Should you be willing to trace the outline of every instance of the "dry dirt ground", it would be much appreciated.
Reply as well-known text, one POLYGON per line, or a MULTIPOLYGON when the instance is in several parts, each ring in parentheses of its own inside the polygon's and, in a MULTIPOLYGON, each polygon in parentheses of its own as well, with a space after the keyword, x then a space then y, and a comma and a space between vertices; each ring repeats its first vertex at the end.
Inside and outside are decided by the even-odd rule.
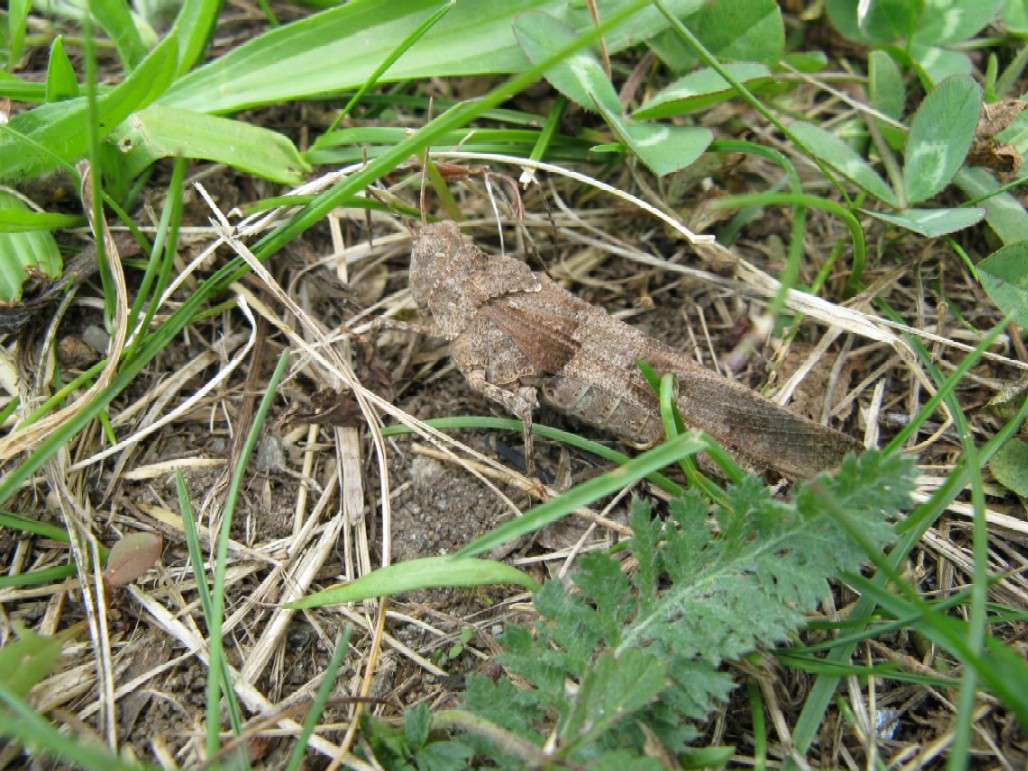
MULTIPOLYGON (((246 470, 231 532, 223 642, 245 685, 237 688, 247 716, 249 752, 259 767, 279 764, 344 625, 357 629, 336 692, 308 758, 314 768, 349 741, 355 694, 376 699, 365 707, 388 717, 415 703, 451 704, 468 670, 489 671, 503 623, 530 618, 529 596, 511 589, 424 591, 379 603, 288 613, 282 603, 382 564, 450 552, 532 504, 534 486, 521 478, 521 435, 473 430, 452 433, 471 450, 410 435, 376 438, 338 373, 338 361, 349 362, 369 394, 418 419, 500 413, 452 368, 439 341, 367 325, 384 315, 415 319, 405 284, 411 238, 399 218, 348 211, 316 227, 271 260, 268 277, 247 276, 224 297, 224 305, 173 341, 108 411, 117 438, 128 443, 112 455, 98 424, 83 432, 9 506, 22 515, 59 523, 73 517, 107 545, 139 529, 163 535, 163 557, 142 579, 112 595, 107 612, 108 651, 104 682, 88 635, 66 648, 61 668, 32 693, 38 710, 81 734, 110 735, 141 758, 187 764, 201 758, 207 669, 201 657, 205 630, 186 550, 174 473, 181 470, 209 557, 211 531, 221 520, 230 472, 276 360, 286 346, 294 353, 246 470)), ((505 228, 507 250, 528 244, 534 267, 543 267, 577 293, 707 364, 734 362, 733 378, 772 394, 805 364, 811 367, 791 398, 791 406, 881 447, 929 397, 915 367, 884 342, 843 333, 822 351, 827 326, 816 319, 802 322, 792 343, 751 335, 766 296, 737 265, 703 259, 646 214, 566 179, 547 174, 524 195, 522 229, 505 228), (634 250, 668 259, 692 275, 638 264, 625 254, 634 250)), ((927 343, 942 370, 950 370, 964 352, 941 339, 974 344, 969 328, 988 329, 1000 316, 951 251, 934 246, 921 253, 915 240, 893 243, 869 220, 867 238, 876 255, 864 280, 912 325, 938 335, 927 343)), ((576 553, 611 545, 623 536, 627 496, 596 518, 568 520, 512 547, 502 556, 541 578, 565 571, 576 553)), ((923 686, 881 681, 876 708, 899 710, 898 730, 881 743, 891 760, 929 745, 946 733, 953 694, 923 686)), ((907 565, 907 577, 928 594, 965 585, 970 562, 970 508, 955 506, 930 532, 907 565)), ((1027 600, 1025 508, 996 485, 988 488, 995 563, 1010 572, 989 589, 994 599, 1023 608, 1027 600)), ((5 631, 14 621, 48 635, 85 618, 83 587, 73 581, 0 591, 5 631)), ((85 284, 66 313, 54 340, 67 378, 95 363, 104 335, 96 282, 85 284)), ((191 266, 216 240, 209 206, 190 187, 179 266, 188 274, 161 313, 187 297, 193 283, 233 254, 225 244, 191 266)), ((789 212, 769 209, 746 222, 731 253, 770 275, 779 274, 789 233, 789 212)), ((976 742, 983 767, 1025 767, 1026 737, 1008 714, 986 699, 981 704, 976 742)), ((999 425, 982 407, 1018 373, 999 359, 982 359, 957 394, 981 442, 999 425)), ((922 492, 929 493, 959 456, 959 441, 939 413, 921 430, 918 447, 922 492)), ((536 460, 541 479, 557 490, 593 476, 608 465, 582 452, 539 441, 536 460)), ((2 564, 22 572, 69 561, 64 545, 4 530, 0 535, 2 564)), ((708 196, 761 188, 775 175, 758 160, 724 157, 702 182, 708 196)), ((821 767, 866 763, 862 742, 835 710, 819 736, 812 762, 821 767)), ((452 186, 482 248, 499 251, 488 191, 477 175, 452 186)), ((741 763, 752 751, 749 705, 741 692, 707 727, 710 741, 737 745, 741 763)), ((930 674, 943 663, 923 641, 898 635, 871 643, 866 654, 930 674)), ((621 189, 662 200, 688 218, 700 186, 691 189, 689 206, 667 196, 640 168, 616 165, 589 170, 621 189)), ((221 212, 275 192, 225 169, 201 179, 221 212)), ((801 705, 810 680, 767 659, 759 676, 770 679, 786 724, 801 705)), ((839 223, 812 211, 803 281, 811 280, 843 235, 839 223)), ((163 190, 159 172, 136 214, 148 226, 163 190)), ((846 267, 841 260, 831 272, 822 296, 841 299, 846 267)), ((417 207, 417 169, 412 169, 394 193, 417 207)), ((544 409, 536 419, 612 441, 544 409)), ((18 352, 27 367, 53 366, 37 346, 18 352)), ((751 113, 741 112, 733 118, 774 145, 751 113)), ((993 631, 1017 645, 1025 627, 993 631)), ((854 596, 840 586, 833 602, 842 609, 854 596)), ((861 702, 860 687, 852 683, 840 698, 861 702)), ((10 747, 0 757, 11 768, 22 760, 10 747)), ((999 357, 1023 358, 1023 350, 995 348, 999 357)), ((278 122, 294 126, 305 116, 278 116, 278 122)), ((975 254, 988 253, 983 244, 964 243, 975 254)), ((493 165, 489 171, 517 175, 517 170, 493 165)), ((643 484, 633 494, 659 498, 643 484)))

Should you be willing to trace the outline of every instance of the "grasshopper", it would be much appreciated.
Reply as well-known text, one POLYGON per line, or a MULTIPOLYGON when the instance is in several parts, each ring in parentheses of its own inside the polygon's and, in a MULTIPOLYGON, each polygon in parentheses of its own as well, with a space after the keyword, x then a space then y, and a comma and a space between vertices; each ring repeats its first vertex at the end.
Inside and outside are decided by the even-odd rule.
POLYGON ((531 422, 539 400, 639 447, 655 444, 662 435, 657 396, 637 367, 637 360, 647 361, 659 375, 674 374, 678 387, 676 402, 687 425, 705 431, 746 463, 773 469, 792 479, 805 478, 838 465, 846 454, 863 448, 854 438, 782 408, 749 388, 708 370, 671 348, 579 298, 516 259, 486 255, 450 221, 421 226, 414 237, 409 286, 417 305, 430 311, 438 334, 450 341, 450 355, 471 385, 524 422, 527 462, 532 463, 531 422))

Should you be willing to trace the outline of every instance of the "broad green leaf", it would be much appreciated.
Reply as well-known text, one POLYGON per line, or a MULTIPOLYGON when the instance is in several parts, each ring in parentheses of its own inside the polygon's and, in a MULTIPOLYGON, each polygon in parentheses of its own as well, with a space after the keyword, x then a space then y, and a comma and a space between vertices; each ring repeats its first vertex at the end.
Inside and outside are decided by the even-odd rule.
POLYGON ((974 137, 982 100, 981 87, 969 77, 956 76, 945 79, 929 92, 913 117, 907 142, 903 173, 907 204, 916 203, 931 198, 947 186, 961 166, 974 137))
MULTIPOLYGON (((545 76, 556 89, 580 106, 590 110, 600 109, 620 113, 621 107, 617 93, 607 76, 598 58, 591 51, 581 51, 546 72, 545 76)), ((554 17, 542 12, 527 12, 515 19, 514 34, 524 53, 530 62, 537 63, 573 42, 577 36, 573 30, 554 17)))
MULTIPOLYGON (((185 76, 159 100, 164 105, 208 113, 232 112, 247 107, 356 88, 366 81, 393 50, 396 41, 404 38, 441 5, 438 0, 408 0, 402 3, 383 3, 378 0, 356 0, 347 4, 269 31, 185 76)), ((522 72, 529 63, 514 38, 513 21, 517 13, 532 10, 545 11, 576 31, 594 26, 586 5, 557 0, 480 0, 458 3, 383 75, 383 82, 441 76, 522 72)), ((649 39, 669 25, 657 8, 646 8, 605 38, 610 53, 649 39)), ((671 0, 665 3, 679 18, 701 6, 702 0, 671 0)), ((600 2, 600 14, 610 10, 610 3, 600 2)))
POLYGON ((824 129, 802 121, 795 121, 790 126, 790 130, 810 151, 824 162, 880 200, 892 206, 897 206, 897 200, 892 190, 870 165, 847 144, 837 137, 824 129))
POLYGON ((45 84, 28 81, 4 72, 0 72, 0 97, 6 97, 16 101, 31 103, 42 103, 45 99, 45 84))
POLYGON ((289 608, 310 608, 393 595, 399 593, 428 588, 506 584, 520 585, 534 592, 540 587, 536 581, 523 572, 498 561, 445 556, 418 559, 381 568, 354 581, 327 589, 286 605, 289 608))
MULTIPOLYGON (((88 140, 85 124, 89 117, 85 98, 42 105, 17 115, 0 135, 0 178, 32 177, 64 163, 72 163, 85 155, 88 140)), ((168 37, 124 81, 98 100, 98 117, 101 134, 105 135, 133 112, 146 106, 162 93, 172 79, 177 55, 174 37, 168 37)))
POLYGON ((880 43, 889 42, 905 37, 916 24, 916 15, 915 4, 909 0, 879 0, 869 3, 858 3, 853 0, 826 0, 826 7, 831 22, 842 35, 850 40, 863 43, 880 43))
POLYGON ((1004 245, 1008 245, 1028 240, 1028 215, 1023 204, 1008 192, 996 193, 1000 186, 990 172, 982 168, 962 168, 954 179, 954 183, 970 197, 980 199, 979 204, 986 209, 986 221, 1004 245))
POLYGON ((986 212, 984 208, 968 207, 966 208, 917 209, 909 209, 896 213, 886 213, 867 210, 861 210, 868 215, 927 237, 938 237, 970 227, 980 222, 985 216, 986 212))
POLYGON ((940 83, 948 77, 956 75, 970 75, 972 71, 972 64, 967 55, 960 51, 928 45, 913 43, 908 48, 911 57, 919 70, 919 75, 926 88, 933 84, 940 83))
MULTIPOLYGON (((639 119, 663 118, 704 108, 733 97, 736 89, 711 68, 702 68, 683 77, 664 88, 636 110, 632 117, 639 119)), ((771 82, 771 72, 765 65, 752 62, 740 62, 723 65, 729 75, 754 90, 764 83, 771 82)))
POLYGON ((126 174, 138 174, 156 159, 179 156, 223 163, 281 183, 294 185, 302 181, 302 173, 311 170, 290 140, 277 132, 239 121, 153 104, 127 118, 112 134, 110 138, 126 156, 126 174))
POLYGON ((69 59, 64 49, 62 36, 57 36, 52 44, 48 64, 46 83, 46 102, 55 102, 79 96, 79 86, 74 68, 69 59))
POLYGON ((1012 0, 1004 4, 1001 14, 1004 22, 1008 30, 1013 33, 1023 35, 1028 34, 1028 4, 1022 0, 1012 0))
POLYGON ((982 29, 991 22, 1005 0, 926 0, 913 33, 913 41, 929 45, 941 46, 966 40, 982 29))
POLYGON ((848 39, 865 43, 884 43, 910 38, 924 44, 941 45, 962 41, 972 36, 991 21, 1004 0, 925 0, 919 3, 908 0, 878 0, 868 3, 858 3, 851 0, 827 0, 826 6, 832 23, 848 39))
MULTIPOLYGON (((30 270, 54 279, 60 274, 62 266, 61 254, 55 240, 50 232, 41 230, 22 232, 0 232, 0 302, 11 303, 20 300, 24 283, 30 270)), ((9 211, 16 214, 22 214, 31 211, 20 199, 10 193, 0 190, 0 213, 9 211)))
POLYGON ((616 132, 621 140, 659 177, 682 169, 692 164, 709 146, 713 139, 713 133, 707 128, 645 123, 621 117, 605 109, 603 114, 608 123, 616 132))
POLYGON ((81 215, 35 211, 27 208, 4 208, 0 203, 0 233, 14 233, 38 231, 51 231, 63 228, 78 227, 85 224, 85 218, 81 215))
POLYGON ((1022 498, 1028 498, 1028 443, 1016 438, 1012 438, 999 449, 989 462, 990 471, 999 483, 1022 498))
MULTIPOLYGON (((896 120, 902 119, 904 113, 906 97, 902 73, 893 58, 883 50, 872 50, 869 55, 868 69, 869 81, 869 93, 871 104, 879 112, 896 120)), ((899 150, 904 146, 907 132, 899 127, 883 120, 874 119, 879 131, 892 149, 899 150)))
POLYGON ((868 69, 869 73, 869 93, 872 106, 881 113, 897 120, 902 118, 905 106, 905 88, 900 70, 891 56, 880 50, 872 50, 869 55, 868 69))
POLYGON ((0 651, 0 680, 14 693, 23 699, 33 687, 56 669, 63 642, 62 638, 40 635, 30 629, 18 629, 18 640, 8 642, 0 651))
POLYGON ((784 25, 778 4, 772 0, 714 0, 688 19, 688 26, 708 50, 720 59, 743 61, 759 61, 771 67, 778 62, 784 51, 784 25))
POLYGON ((1028 326, 1028 240, 1003 247, 978 264, 977 269, 983 286, 990 297, 1005 315, 1013 315, 1014 321, 1023 328, 1028 326))
POLYGON ((128 3, 123 0, 91 0, 89 7, 96 21, 113 41, 126 70, 131 72, 147 54, 147 48, 142 39, 130 12, 128 3))
POLYGON ((811 74, 819 72, 827 68, 829 63, 827 55, 822 51, 795 51, 797 52, 786 53, 781 60, 782 64, 804 73, 811 74))

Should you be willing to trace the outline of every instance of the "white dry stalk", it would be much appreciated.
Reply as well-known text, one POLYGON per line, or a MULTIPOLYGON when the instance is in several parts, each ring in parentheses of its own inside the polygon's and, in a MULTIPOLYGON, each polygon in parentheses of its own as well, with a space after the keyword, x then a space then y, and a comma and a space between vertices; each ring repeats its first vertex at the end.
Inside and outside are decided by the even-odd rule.
MULTIPOLYGON (((0 440, 0 461, 6 461, 37 446, 54 432, 78 414, 109 385, 117 373, 127 336, 128 302, 128 290, 117 246, 106 223, 93 221, 91 205, 85 207, 95 239, 102 239, 108 259, 108 265, 114 289, 114 316, 112 320, 113 327, 106 357, 106 365, 93 384, 69 405, 40 419, 31 425, 20 429, 15 428, 0 440)), ((88 204, 88 165, 79 167, 85 187, 83 201, 88 204)), ((26 401, 22 411, 27 414, 29 401, 26 401)))
MULTIPOLYGON (((206 642, 201 635, 189 629, 162 605, 133 585, 129 585, 127 589, 135 601, 149 613, 155 624, 171 637, 177 640, 202 661, 205 665, 209 666, 209 656, 206 642)), ((228 674, 234 690, 248 710, 260 715, 269 715, 275 712, 275 705, 250 683, 240 677, 238 671, 228 665, 228 674)), ((328 757, 335 757, 340 751, 340 747, 315 734, 310 737, 310 746, 328 757)), ((301 729, 300 723, 287 718, 277 722, 279 726, 289 731, 298 733, 301 729)))
POLYGON ((250 333, 244 345, 238 349, 225 366, 219 369, 218 373, 191 396, 166 415, 112 446, 92 456, 69 467, 72 471, 82 469, 98 462, 122 450, 130 447, 191 410, 219 385, 226 380, 245 359, 256 342, 256 325, 252 314, 241 294, 237 296, 238 306, 250 325, 250 333))

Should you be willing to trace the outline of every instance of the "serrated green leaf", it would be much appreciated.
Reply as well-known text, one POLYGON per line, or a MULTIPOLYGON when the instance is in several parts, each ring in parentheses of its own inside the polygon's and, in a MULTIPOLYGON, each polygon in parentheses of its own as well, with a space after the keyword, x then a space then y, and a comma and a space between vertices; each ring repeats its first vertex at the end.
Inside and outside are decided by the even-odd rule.
POLYGON ((1012 438, 1001 447, 993 456, 989 463, 989 467, 996 481, 1022 498, 1028 498, 1028 443, 1016 438, 1012 438))
POLYGON ((621 117, 605 109, 600 109, 605 119, 627 146, 659 177, 685 168, 697 160, 713 140, 713 133, 707 128, 644 123, 621 117))
POLYGON ((641 650, 633 649, 616 658, 610 654, 602 655, 586 673, 567 718, 558 729, 561 740, 566 744, 591 743, 604 735, 619 721, 633 718, 636 713, 653 701, 667 685, 667 663, 641 650))
MULTIPOLYGON (((663 89, 632 113, 635 119, 664 118, 703 108, 733 97, 736 91, 721 75, 709 68, 702 68, 683 77, 663 89)), ((729 74, 752 90, 757 89, 763 84, 772 82, 770 70, 763 64, 751 62, 739 62, 723 65, 729 74)))
POLYGON ((132 176, 139 173, 159 158, 183 157, 223 163, 280 183, 294 185, 302 181, 302 173, 311 169, 290 140, 278 132, 236 120, 170 108, 160 104, 153 104, 127 118, 112 134, 109 141, 115 143, 125 156, 126 174, 132 176))
POLYGON ((420 703, 404 713, 404 719, 403 723, 405 738, 410 747, 420 747, 428 740, 431 727, 432 716, 427 704, 420 703))
POLYGON ((1012 315, 1015 322, 1022 327, 1028 326, 1028 240, 1002 247, 977 265, 981 282, 989 296, 1004 314, 1012 315))
MULTIPOLYGON (((37 175, 64 163, 71 163, 85 155, 88 139, 84 124, 89 118, 85 98, 80 98, 44 105, 22 113, 13 118, 0 136, 0 178, 17 178, 37 175)), ((177 53, 175 39, 170 36, 149 54, 130 76, 98 100, 98 121, 101 135, 105 135, 133 112, 143 108, 163 92, 173 77, 177 53)))
POLYGON ((452 557, 435 557, 414 560, 381 568, 354 581, 327 589, 286 605, 293 609, 317 607, 393 595, 399 593, 428 588, 506 584, 520 585, 532 590, 538 589, 538 583, 525 573, 497 561, 477 559, 460 559, 452 557))
POLYGON ((866 210, 861 210, 872 217, 920 234, 927 237, 938 237, 970 227, 980 222, 985 217, 986 209, 977 207, 967 207, 948 209, 908 209, 895 214, 866 210))
POLYGON ((982 100, 981 88, 973 79, 963 76, 953 76, 939 83, 925 98, 912 119, 906 147, 903 176, 907 202, 911 204, 926 200, 945 188, 962 165, 975 133, 982 100))
MULTIPOLYGON (((595 110, 599 107, 618 112, 621 108, 617 93, 607 76, 598 58, 591 51, 581 51, 547 71, 545 76, 555 88, 571 100, 587 110, 595 110)), ((537 63, 576 40, 576 33, 552 15, 539 12, 526 12, 516 18, 514 28, 515 37, 529 61, 537 63)))
MULTIPOLYGON (((0 302, 12 303, 20 300, 24 283, 30 270, 53 279, 59 276, 62 268, 62 260, 59 248, 51 233, 45 230, 32 229, 19 232, 0 232, 0 302)), ((19 219, 33 213, 19 198, 4 191, 0 191, 0 217, 7 212, 12 219, 19 219)))
POLYGON ((837 137, 824 129, 802 121, 794 121, 790 126, 790 131, 816 156, 824 162, 880 200, 892 206, 898 205, 895 194, 877 172, 847 144, 837 137))

